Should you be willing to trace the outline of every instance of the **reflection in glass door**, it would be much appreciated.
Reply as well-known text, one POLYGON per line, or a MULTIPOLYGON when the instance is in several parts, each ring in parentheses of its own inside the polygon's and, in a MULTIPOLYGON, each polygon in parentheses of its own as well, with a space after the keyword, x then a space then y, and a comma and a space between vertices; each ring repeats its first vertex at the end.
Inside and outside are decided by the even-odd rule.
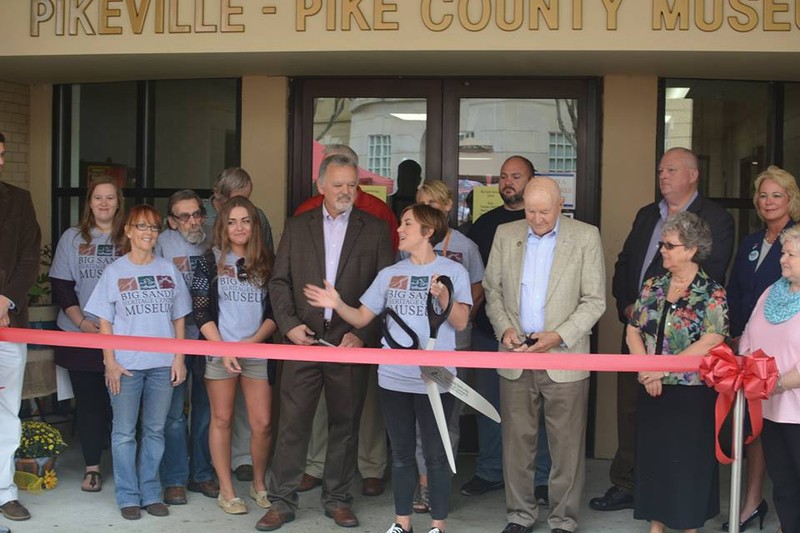
POLYGON ((496 187, 502 163, 511 155, 522 155, 533 163, 537 174, 551 177, 559 181, 565 200, 565 211, 575 209, 575 188, 578 157, 577 132, 578 114, 578 101, 574 99, 478 98, 461 98, 459 103, 458 162, 458 225, 472 223, 485 211, 502 203, 496 187), (475 197, 479 198, 478 205, 474 205, 475 197))

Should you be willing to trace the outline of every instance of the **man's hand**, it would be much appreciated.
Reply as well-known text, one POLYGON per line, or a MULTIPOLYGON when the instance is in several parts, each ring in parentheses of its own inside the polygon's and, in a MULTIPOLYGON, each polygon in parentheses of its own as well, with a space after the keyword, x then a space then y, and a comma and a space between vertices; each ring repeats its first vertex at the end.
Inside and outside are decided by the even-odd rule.
POLYGON ((518 333, 514 328, 507 328, 503 334, 501 342, 507 349, 512 350, 519 347, 521 337, 518 333))
POLYGON ((364 342, 357 336, 350 332, 346 332, 343 336, 341 341, 338 347, 349 348, 353 347, 360 348, 364 346, 364 342))
POLYGON ((11 302, 6 296, 0 295, 0 327, 8 327, 10 324, 10 318, 8 312, 11 302))
POLYGON ((632 317, 633 310, 634 306, 635 305, 631 304, 627 306, 626 306, 624 310, 624 315, 627 320, 631 319, 632 317))
POLYGON ((304 324, 302 324, 293 328, 286 333, 286 337, 293 343, 297 345, 302 345, 309 346, 317 343, 314 336, 314 332, 304 324))
POLYGON ((515 349, 515 351, 526 352, 543 353, 548 352, 552 349, 562 344, 563 340, 557 332, 553 331, 544 331, 546 332, 534 333, 527 337, 534 343, 529 345, 527 342, 515 349))

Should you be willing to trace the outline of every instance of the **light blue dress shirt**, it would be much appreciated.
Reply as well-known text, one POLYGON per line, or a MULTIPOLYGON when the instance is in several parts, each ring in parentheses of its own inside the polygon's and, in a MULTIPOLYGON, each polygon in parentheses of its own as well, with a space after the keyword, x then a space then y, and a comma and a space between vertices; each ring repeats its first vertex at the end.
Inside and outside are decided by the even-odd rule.
MULTIPOLYGON (((336 277, 344 240, 352 207, 343 213, 334 218, 330 214, 323 203, 322 209, 323 217, 323 224, 325 251, 325 278, 331 285, 335 285, 336 277)), ((330 320, 334 311, 329 308, 324 308, 324 314, 325 320, 330 320)))
POLYGON ((544 314, 549 278, 553 260, 560 220, 557 221, 554 229, 540 238, 528 227, 521 281, 520 308, 520 324, 526 335, 543 331, 545 320, 544 314))

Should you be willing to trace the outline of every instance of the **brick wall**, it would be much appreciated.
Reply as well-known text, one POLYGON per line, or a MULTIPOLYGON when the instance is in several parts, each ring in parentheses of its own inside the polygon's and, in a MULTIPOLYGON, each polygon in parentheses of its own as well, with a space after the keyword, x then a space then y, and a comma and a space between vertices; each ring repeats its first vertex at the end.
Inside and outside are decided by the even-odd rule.
POLYGON ((0 179, 9 183, 29 189, 30 180, 29 175, 29 164, 30 98, 29 85, 0 81, 0 130, 6 137, 6 161, 5 168, 0 179))

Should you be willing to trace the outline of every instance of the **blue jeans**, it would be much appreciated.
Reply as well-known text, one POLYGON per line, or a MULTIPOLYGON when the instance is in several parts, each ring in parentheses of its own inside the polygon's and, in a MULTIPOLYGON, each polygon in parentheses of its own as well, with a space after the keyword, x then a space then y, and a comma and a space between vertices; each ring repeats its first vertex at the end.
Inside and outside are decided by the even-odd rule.
POLYGON ((119 507, 142 507, 161 501, 161 485, 159 481, 158 472, 164 450, 164 433, 165 423, 173 396, 169 366, 142 370, 131 370, 132 377, 122 375, 119 394, 110 396, 113 414, 113 421, 111 438, 116 500, 119 507), (136 428, 141 414, 141 439, 137 451, 136 428))
POLYGON ((186 360, 187 366, 187 381, 175 388, 165 427, 165 448, 160 470, 162 487, 186 486, 191 472, 191 480, 201 482, 214 479, 214 475, 209 448, 210 405, 202 373, 199 369, 201 361, 199 356, 188 356, 186 360), (186 384, 190 378, 192 382, 191 393, 191 426, 189 447, 187 443, 187 422, 184 412, 186 384))
MULTIPOLYGON (((502 443, 501 426, 484 415, 478 414, 476 418, 478 433, 478 441, 479 451, 476 463, 475 475, 485 480, 495 482, 503 480, 502 459, 502 443)), ((542 422, 539 426, 534 482, 534 486, 547 485, 551 466, 551 460, 546 430, 542 422)), ((499 376, 495 369, 481 369, 475 369, 476 383, 476 390, 490 402, 499 412, 499 376)), ((496 352, 498 348, 498 341, 494 336, 474 327, 472 331, 472 351, 496 352)))

